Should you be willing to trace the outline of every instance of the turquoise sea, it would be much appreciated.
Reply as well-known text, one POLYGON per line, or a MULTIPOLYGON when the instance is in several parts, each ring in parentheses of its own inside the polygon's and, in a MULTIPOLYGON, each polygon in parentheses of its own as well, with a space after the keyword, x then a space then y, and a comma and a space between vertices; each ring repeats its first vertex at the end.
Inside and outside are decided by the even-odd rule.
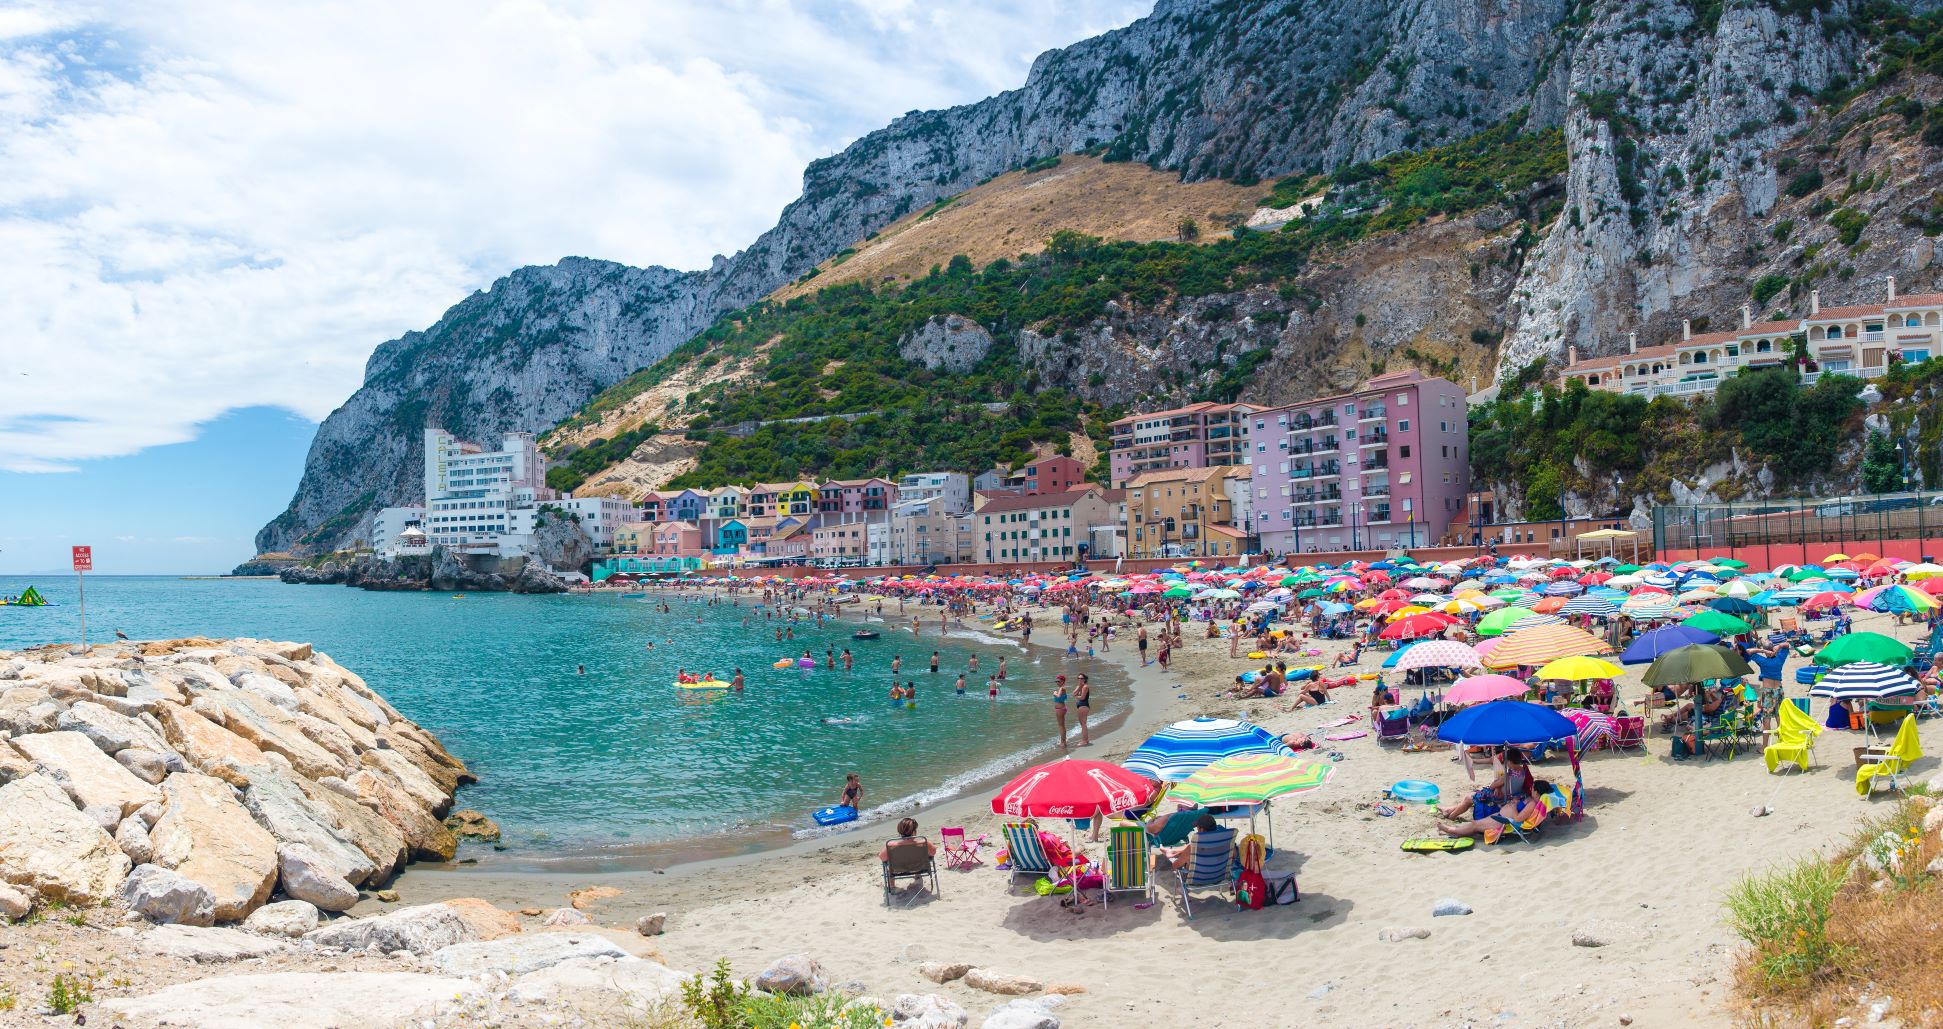
MULTIPOLYGON (((388 593, 270 581, 89 576, 87 590, 90 639, 112 639, 117 628, 136 639, 202 635, 309 641, 358 674, 406 715, 434 732, 481 777, 458 800, 501 822, 509 852, 496 860, 646 860, 682 840, 686 854, 775 844, 810 832, 809 811, 835 801, 847 770, 863 774, 867 809, 941 797, 1053 748, 1051 676, 1085 670, 1096 679, 1098 725, 1127 701, 1124 677, 1112 665, 1040 651, 1037 662, 1015 643, 972 632, 913 640, 907 628, 868 642, 849 639, 856 622, 794 622, 795 639, 780 644, 749 596, 736 607, 671 596, 672 614, 620 596, 388 593), (673 689, 678 667, 729 675, 739 665, 749 685, 743 694, 673 689), (853 672, 776 670, 777 658, 848 647, 857 658, 853 672), (889 703, 890 661, 898 653, 919 694, 915 710, 889 703), (1010 675, 997 703, 987 700, 982 682, 1003 655, 1010 675), (975 653, 982 667, 962 699, 953 695, 952 679, 975 653), (925 671, 933 648, 940 650, 942 672, 925 671)), ((79 638, 74 577, 0 578, 0 595, 34 585, 58 607, 0 607, 0 650, 79 638)))

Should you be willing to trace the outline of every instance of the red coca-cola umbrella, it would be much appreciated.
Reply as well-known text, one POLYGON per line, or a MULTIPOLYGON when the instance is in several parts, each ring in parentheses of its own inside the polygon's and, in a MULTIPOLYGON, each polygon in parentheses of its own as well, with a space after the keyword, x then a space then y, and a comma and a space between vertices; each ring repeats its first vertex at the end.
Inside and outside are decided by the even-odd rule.
POLYGON ((1069 758, 1030 768, 1006 784, 991 801, 992 812, 1013 817, 1084 818, 1141 807, 1150 801, 1158 787, 1155 783, 1121 767, 1098 761, 1069 758))

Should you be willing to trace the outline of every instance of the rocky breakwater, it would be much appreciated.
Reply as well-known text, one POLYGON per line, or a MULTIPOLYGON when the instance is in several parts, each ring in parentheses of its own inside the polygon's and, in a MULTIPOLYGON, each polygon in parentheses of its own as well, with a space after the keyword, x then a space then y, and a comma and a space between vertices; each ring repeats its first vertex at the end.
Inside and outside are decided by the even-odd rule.
POLYGON ((123 905, 151 921, 196 926, 242 921, 277 897, 303 901, 327 912, 344 911, 412 859, 450 860, 457 841, 442 821, 459 786, 475 779, 431 734, 402 716, 355 674, 301 643, 192 639, 0 653, 0 918, 19 919, 42 905, 123 905))

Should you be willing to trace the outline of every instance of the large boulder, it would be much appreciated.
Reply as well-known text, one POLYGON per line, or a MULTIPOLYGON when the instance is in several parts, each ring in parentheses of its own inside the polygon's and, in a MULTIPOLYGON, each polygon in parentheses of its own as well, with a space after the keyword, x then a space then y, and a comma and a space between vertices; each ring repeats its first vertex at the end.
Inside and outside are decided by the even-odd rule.
POLYGON ((119 809, 118 819, 159 798, 157 787, 138 778, 98 748, 88 736, 76 731, 61 731, 23 737, 15 741, 15 746, 41 769, 62 784, 78 806, 85 808, 104 805, 119 809))
POLYGON ((197 926, 209 926, 214 924, 215 899, 207 887, 154 864, 136 865, 121 887, 120 896, 131 910, 157 923, 197 926))
POLYGON ((901 994, 893 1001, 890 1013, 897 1029, 961 1029, 968 1024, 969 1017, 966 1010, 948 997, 938 994, 901 994))
POLYGON ((135 865, 149 864, 153 858, 153 846, 146 824, 139 809, 136 814, 130 815, 119 823, 114 836, 117 845, 135 865))
POLYGON ((1043 983, 1030 977, 980 968, 972 968, 962 978, 962 982, 971 988, 1000 995, 1022 995, 1036 993, 1043 989, 1043 983))
POLYGON ((201 963, 217 963, 258 958, 289 951, 291 944, 228 928, 161 925, 134 936, 135 947, 146 953, 201 963))
POLYGON ((461 943, 446 947, 433 955, 432 962, 437 970, 446 974, 474 976, 487 972, 502 971, 512 975, 523 975, 569 959, 584 958, 632 958, 630 954, 609 940, 593 934, 539 933, 486 941, 461 943))
MULTIPOLYGON (((205 773, 216 774, 225 768, 225 759, 239 767, 248 768, 265 764, 262 751, 246 740, 188 707, 166 705, 158 713, 168 742, 192 766, 205 773)), ((234 777, 225 772, 226 779, 234 777)))
POLYGON ((22 754, 6 739, 0 739, 0 785, 34 774, 36 770, 32 762, 22 754))
POLYGON ((769 993, 805 996, 824 992, 828 987, 828 981, 819 963, 806 955, 792 954, 776 960, 755 977, 755 987, 769 993))
POLYGON ((335 872, 330 863, 313 849, 301 843, 282 843, 277 848, 279 877, 283 892, 289 897, 308 902, 325 911, 340 912, 347 910, 356 904, 359 895, 356 887, 335 872))
POLYGON ((160 735, 143 722, 110 709, 97 701, 77 701, 58 717, 57 724, 61 730, 78 732, 86 736, 105 754, 113 755, 133 747, 158 754, 168 749, 160 735))
POLYGON ((450 861, 456 853, 457 839, 433 812, 382 775, 371 769, 361 769, 350 778, 349 783, 356 791, 361 802, 372 808, 401 831, 413 857, 424 860, 450 861))
POLYGON ((408 850, 405 836, 401 829, 377 811, 358 802, 354 788, 340 780, 314 781, 301 779, 298 784, 309 801, 329 812, 333 821, 372 863, 374 869, 367 882, 383 882, 407 862, 408 850))
POLYGON ((169 772, 168 760, 163 753, 139 748, 128 748, 117 751, 114 755, 115 760, 141 781, 154 785, 159 785, 169 772))
POLYGON ((164 782, 164 810, 150 834, 155 863, 208 887, 216 901, 216 921, 240 921, 266 900, 275 885, 279 868, 276 838, 256 823, 225 781, 206 775, 180 772, 164 782))
MULTIPOLYGON (((300 772, 311 778, 343 774, 345 762, 310 739, 292 713, 282 709, 272 701, 250 692, 233 690, 214 696, 223 707, 226 728, 263 751, 280 754, 300 772)), ((288 688, 266 676, 247 676, 249 680, 271 683, 288 692, 288 688)))
POLYGON ((143 996, 102 1001, 102 1008, 133 1023, 190 1026, 209 1029, 385 1029, 432 1019, 451 1006, 462 1006, 482 999, 484 988, 466 980, 404 972, 311 973, 283 972, 209 977, 173 986, 143 996))
POLYGON ((0 730, 7 730, 17 734, 34 734, 56 731, 60 710, 51 693, 38 686, 22 685, 0 690, 0 730))
POLYGON ((508 998, 521 1001, 564 1004, 599 1025, 622 1025, 643 1024, 625 1013, 651 1011, 679 996, 685 976, 657 962, 629 957, 568 958, 519 977, 508 998))
POLYGON ((273 774, 254 775, 243 802, 254 819, 282 843, 302 845, 315 854, 335 877, 355 886, 362 884, 376 872, 376 866, 349 835, 337 827, 330 810, 308 798, 303 790, 289 778, 273 774))
POLYGON ((66 792, 49 777, 36 772, 0 787, 0 879, 44 899, 93 905, 112 897, 132 866, 110 835, 76 808, 66 792))
POLYGON ((243 930, 265 935, 300 938, 319 926, 319 911, 315 906, 300 900, 286 900, 265 905, 254 912, 243 922, 243 930))
POLYGON ((524 928, 515 915, 479 898, 451 898, 440 902, 450 908, 469 924, 475 939, 484 941, 495 940, 522 933, 524 928))
POLYGON ((386 953, 403 950, 425 958, 449 946, 474 941, 473 928, 456 911, 442 904, 429 904, 399 909, 377 917, 340 919, 307 934, 305 940, 318 945, 355 950, 373 948, 386 953))

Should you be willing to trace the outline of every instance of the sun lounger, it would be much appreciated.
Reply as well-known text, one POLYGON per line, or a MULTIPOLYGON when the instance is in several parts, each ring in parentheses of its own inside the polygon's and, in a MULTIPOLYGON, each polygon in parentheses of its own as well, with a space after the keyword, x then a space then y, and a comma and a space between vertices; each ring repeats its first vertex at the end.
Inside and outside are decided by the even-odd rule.
POLYGON ((1188 863, 1175 871, 1182 903, 1186 915, 1190 920, 1193 916, 1190 891, 1197 889, 1218 889, 1224 891, 1231 889, 1234 878, 1234 849, 1236 833, 1234 829, 1220 828, 1211 831, 1195 833, 1191 841, 1192 851, 1188 863))
POLYGON ((1782 762, 1794 763, 1801 772, 1813 765, 1813 748, 1815 740, 1825 730, 1809 714, 1796 704, 1786 703, 1781 706, 1778 713, 1778 739, 1763 750, 1767 770, 1773 774, 1782 762))
MULTIPOLYGON (((887 858, 882 862, 884 881, 884 903, 888 906, 898 882, 908 880, 924 884, 927 879, 930 891, 935 896, 940 893, 936 864, 926 841, 921 838, 899 838, 888 841, 885 848, 887 858)), ((913 894, 904 902, 908 903, 917 896, 913 894)))
POLYGON ((1906 715, 1889 749, 1875 761, 1861 765, 1857 770, 1856 785, 1858 794, 1865 798, 1870 796, 1878 782, 1885 782, 1894 790, 1901 791, 1903 774, 1913 762, 1922 757, 1915 716, 1906 715))
POLYGON ((1105 904, 1110 906, 1111 897, 1116 893, 1137 893, 1145 895, 1146 900, 1151 901, 1153 892, 1150 841, 1144 827, 1138 824, 1113 826, 1109 830, 1106 873, 1103 879, 1105 904))
POLYGON ((1005 823, 1003 830, 1007 848, 1010 877, 1023 875, 1034 878, 1052 873, 1053 866, 1040 841, 1038 827, 1032 822, 1005 823))

